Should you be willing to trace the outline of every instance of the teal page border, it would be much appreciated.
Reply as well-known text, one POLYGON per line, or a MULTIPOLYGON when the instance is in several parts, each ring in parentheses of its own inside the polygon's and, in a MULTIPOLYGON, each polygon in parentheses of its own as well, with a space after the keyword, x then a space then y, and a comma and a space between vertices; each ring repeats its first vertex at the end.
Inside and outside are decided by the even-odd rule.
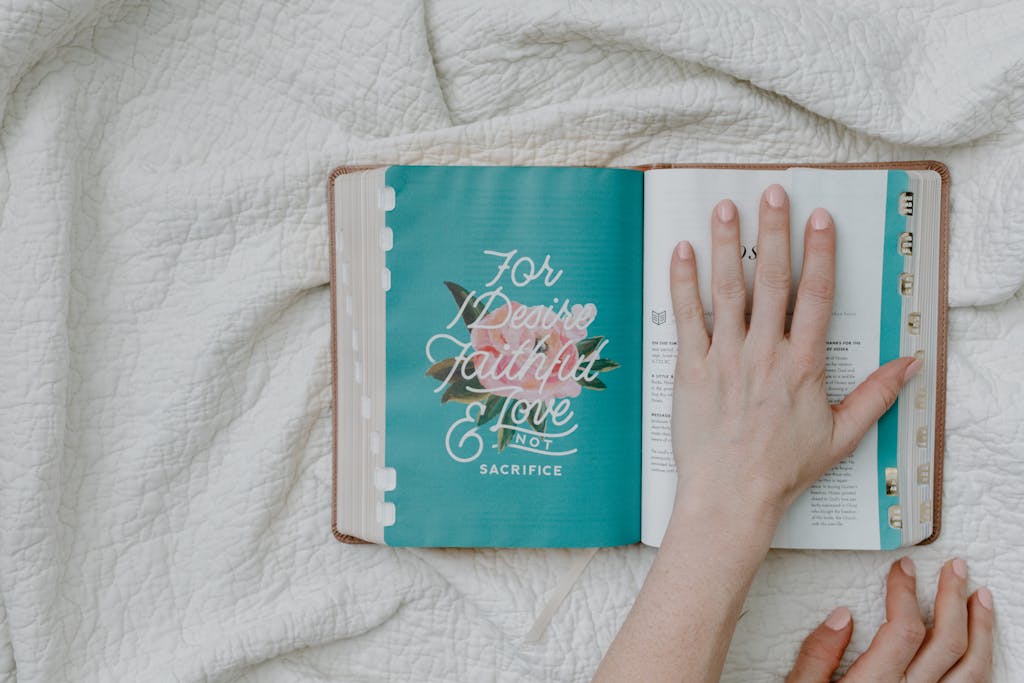
MULTIPOLYGON (((898 252, 899 235, 906 230, 906 218, 898 212, 899 195, 909 189, 909 177, 905 171, 889 170, 887 180, 885 231, 883 243, 883 267, 882 272, 879 365, 884 364, 900 356, 901 329, 903 316, 902 297, 898 291, 899 276, 903 269, 904 257, 898 252)), ((890 526, 888 520, 888 507, 900 502, 899 497, 886 495, 885 468, 898 466, 898 447, 899 402, 897 401, 879 420, 877 431, 878 486, 880 543, 881 549, 895 549, 902 545, 902 532, 890 526)))
MULTIPOLYGON (((585 547, 636 543, 640 536, 642 265, 643 173, 624 169, 582 168, 394 166, 386 171, 386 184, 395 190, 395 208, 386 214, 394 245, 387 255, 391 286, 387 296, 385 460, 396 472, 396 487, 384 495, 395 507, 395 524, 384 529, 388 545, 412 546, 585 547), (579 305, 573 321, 541 339, 536 351, 548 354, 550 341, 575 340, 572 349, 563 344, 567 359, 599 358, 575 381, 550 374, 540 390, 521 377, 494 390, 531 392, 553 402, 558 416, 547 415, 541 432, 527 419, 505 421, 523 431, 496 431, 500 415, 475 426, 488 403, 474 399, 483 382, 463 379, 458 365, 476 351, 482 367, 495 358, 510 358, 484 343, 496 331, 519 337, 558 327, 521 318, 512 333, 494 322, 502 307, 519 311, 508 301, 531 311, 548 305, 553 315, 564 304, 579 305), (484 309, 492 327, 472 333, 460 309, 467 313, 484 309), (444 360, 455 358, 455 374, 447 375, 444 360)), ((507 396, 491 393, 493 410, 507 396)))

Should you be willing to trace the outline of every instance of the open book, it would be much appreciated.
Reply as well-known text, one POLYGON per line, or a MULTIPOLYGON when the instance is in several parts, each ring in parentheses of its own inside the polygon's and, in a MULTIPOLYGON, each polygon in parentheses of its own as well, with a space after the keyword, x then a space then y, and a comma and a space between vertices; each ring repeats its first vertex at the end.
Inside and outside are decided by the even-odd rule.
POLYGON ((944 415, 948 170, 937 162, 818 166, 751 166, 607 168, 401 166, 335 169, 329 180, 335 426, 333 528, 337 538, 409 546, 608 546, 640 542, 658 546, 670 515, 677 479, 671 445, 671 400, 676 339, 667 277, 672 249, 683 238, 694 244, 705 310, 711 318, 709 221, 713 205, 728 196, 740 211, 742 254, 749 288, 756 259, 757 206, 763 188, 779 182, 791 196, 792 264, 802 263, 802 225, 813 208, 822 205, 834 216, 837 234, 837 292, 827 345, 827 389, 836 402, 880 365, 899 356, 918 354, 925 366, 854 452, 796 501, 777 530, 774 547, 884 549, 932 540, 939 529, 944 415))

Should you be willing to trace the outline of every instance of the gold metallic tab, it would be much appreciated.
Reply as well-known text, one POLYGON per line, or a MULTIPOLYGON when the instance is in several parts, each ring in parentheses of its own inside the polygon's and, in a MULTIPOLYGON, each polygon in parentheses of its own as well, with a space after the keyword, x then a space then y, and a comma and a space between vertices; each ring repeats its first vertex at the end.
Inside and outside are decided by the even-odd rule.
POLYGON ((902 520, 902 511, 900 505, 893 505, 888 508, 888 520, 889 524, 892 528, 901 529, 903 525, 902 520))
POLYGON ((915 408, 920 409, 925 409, 927 406, 927 398, 928 396, 926 387, 919 387, 915 393, 915 408))
POLYGON ((921 314, 916 312, 908 314, 907 323, 908 332, 914 335, 919 334, 921 329, 921 314))
POLYGON ((926 501, 920 504, 919 513, 919 521, 924 524, 932 524, 932 505, 926 501))
POLYGON ((927 447, 928 443, 928 431, 927 427, 921 427, 917 430, 916 437, 916 445, 919 447, 927 447))
POLYGON ((913 294, 914 276, 912 273, 901 273, 899 280, 899 290, 901 295, 905 296, 909 296, 913 294))
POLYGON ((898 469, 893 467, 885 468, 885 475, 886 487, 885 492, 886 496, 898 496, 898 469))
POLYGON ((917 471, 917 483, 921 485, 926 485, 930 483, 930 463, 925 463, 918 466, 917 471))
POLYGON ((900 254, 904 256, 911 256, 913 253, 913 233, 909 232, 900 233, 898 240, 898 249, 900 254))
POLYGON ((899 195, 898 202, 898 211, 900 215, 909 216, 913 215, 914 211, 914 196, 913 192, 903 192, 899 195))

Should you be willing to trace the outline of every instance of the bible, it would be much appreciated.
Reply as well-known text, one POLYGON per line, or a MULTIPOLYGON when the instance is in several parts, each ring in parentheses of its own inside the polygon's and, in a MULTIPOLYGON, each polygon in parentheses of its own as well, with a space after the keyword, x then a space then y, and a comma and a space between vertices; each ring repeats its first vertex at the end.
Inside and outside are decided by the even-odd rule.
MULTIPOLYGON (((790 196, 791 225, 802 226, 813 207, 822 206, 832 214, 836 228, 836 294, 826 347, 826 385, 830 401, 837 402, 878 366, 898 356, 917 355, 925 366, 853 452, 796 500, 777 529, 773 548, 889 549, 934 540, 940 529, 945 382, 946 284, 949 172, 940 162, 807 165, 654 165, 632 168, 439 166, 341 167, 328 178, 334 421, 332 528, 338 540, 405 546, 482 547, 586 547, 660 543, 674 502, 677 477, 671 439, 671 401, 677 344, 668 281, 671 251, 682 238, 693 243, 709 329, 714 315, 710 298, 710 213, 720 198, 732 198, 740 214, 741 258, 750 289, 757 257, 757 206, 764 187, 779 182, 790 196)), ((790 235, 795 290, 803 246, 799 228, 790 235)))

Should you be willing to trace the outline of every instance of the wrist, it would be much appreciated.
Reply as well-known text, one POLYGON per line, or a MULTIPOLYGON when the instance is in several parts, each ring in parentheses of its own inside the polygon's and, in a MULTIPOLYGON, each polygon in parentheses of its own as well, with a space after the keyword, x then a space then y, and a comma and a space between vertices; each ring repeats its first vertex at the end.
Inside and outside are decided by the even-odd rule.
POLYGON ((750 547, 763 547, 766 552, 776 529, 787 507, 784 502, 750 492, 742 493, 730 491, 726 492, 704 485, 685 485, 681 480, 678 486, 668 532, 675 528, 700 529, 704 533, 726 541, 734 541, 750 547))

